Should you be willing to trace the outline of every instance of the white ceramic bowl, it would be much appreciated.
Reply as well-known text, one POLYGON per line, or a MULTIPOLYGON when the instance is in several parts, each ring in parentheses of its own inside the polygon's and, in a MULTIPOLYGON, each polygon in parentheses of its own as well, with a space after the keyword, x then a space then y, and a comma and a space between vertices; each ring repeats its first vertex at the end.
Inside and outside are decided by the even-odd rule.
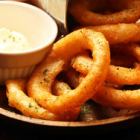
POLYGON ((33 47, 34 48, 25 52, 15 53, 1 53, 0 51, 0 83, 1 83, 8 79, 20 78, 27 77, 32 71, 36 64, 38 64, 44 57, 49 50, 50 47, 57 35, 58 30, 55 22, 47 13, 40 9, 34 6, 20 2, 10 1, 0 1, 0 28, 5 27, 11 30, 13 30, 21 33, 27 38, 29 42, 33 47))

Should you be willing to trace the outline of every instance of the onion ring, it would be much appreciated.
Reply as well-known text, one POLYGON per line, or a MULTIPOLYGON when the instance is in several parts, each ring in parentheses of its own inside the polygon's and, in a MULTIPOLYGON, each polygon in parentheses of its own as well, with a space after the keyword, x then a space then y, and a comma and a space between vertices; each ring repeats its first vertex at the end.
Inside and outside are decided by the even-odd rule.
POLYGON ((99 103, 105 106, 108 106, 121 109, 139 109, 140 107, 140 89, 134 90, 123 90, 112 88, 114 87, 103 86, 98 92, 98 93, 94 95, 92 99, 98 103, 99 103))
MULTIPOLYGON (((55 95, 59 96, 63 94, 66 94, 71 91, 71 87, 66 83, 62 81, 55 81, 54 87, 53 90, 55 94, 55 95)), ((78 107, 75 109, 73 109, 74 115, 77 113, 78 114, 80 114, 81 107, 82 106, 78 107), (79 111, 79 112, 78 113, 78 111, 79 111)), ((77 114, 77 116, 78 116, 78 115, 77 114)))
POLYGON ((70 86, 66 83, 61 81, 55 81, 54 87, 53 92, 54 90, 55 95, 59 96, 63 94, 66 94, 71 91, 71 90, 70 86))
MULTIPOLYGON (((131 85, 140 84, 140 77, 137 75, 140 75, 140 68, 139 70, 140 64, 137 64, 135 68, 131 69, 133 68, 127 68, 119 66, 110 65, 106 79, 107 82, 117 85, 131 85)), ((90 58, 86 55, 80 55, 82 56, 78 56, 73 59, 72 63, 72 67, 78 71, 79 72, 85 75, 86 75, 92 66, 93 62, 92 64, 92 59, 90 58)), ((136 48, 134 47, 131 50, 136 48)))
MULTIPOLYGON (((107 106, 122 109, 139 109, 140 107, 140 89, 136 90, 124 90, 116 89, 115 87, 111 87, 106 85, 104 86, 102 86, 96 94, 95 93, 92 99, 98 103, 104 106, 107 106)), ((85 58, 81 56, 77 56, 82 58, 79 62, 83 62, 82 63, 82 64, 87 64, 86 66, 82 66, 81 63, 79 63, 78 64, 78 59, 80 59, 80 58, 76 59, 75 57, 76 62, 75 60, 74 68, 77 68, 77 70, 86 74, 87 71, 88 73, 88 69, 86 68, 90 68, 89 62, 89 59, 86 59, 86 61, 84 61, 85 58)), ((137 77, 139 77, 138 74, 137 77)), ((73 62, 74 64, 74 59, 73 62)))
POLYGON ((50 120, 57 121, 59 120, 64 121, 76 120, 79 114, 80 110, 80 108, 75 109, 71 111, 66 114, 59 116, 61 115, 56 115, 41 107, 31 98, 26 95, 24 91, 25 89, 25 85, 26 81, 24 80, 9 80, 7 81, 6 82, 7 92, 6 92, 8 100, 10 106, 15 108, 21 112, 26 116, 32 117, 35 118, 50 120))
MULTIPOLYGON (((113 1, 114 2, 110 4, 114 4, 115 7, 120 4, 121 5, 125 8, 124 9, 120 11, 114 13, 106 14, 102 14, 95 12, 92 11, 94 8, 96 11, 95 7, 99 5, 101 6, 100 0, 99 2, 97 2, 90 0, 75 0, 74 2, 73 0, 69 7, 69 11, 70 13, 74 18, 74 19, 82 25, 86 25, 90 26, 97 25, 114 24, 121 23, 132 23, 137 21, 140 17, 140 1, 138 0, 123 0, 117 1, 117 4, 113 1)), ((110 5, 109 1, 106 2, 106 4, 110 5)))
POLYGON ((104 25, 100 26, 88 27, 89 28, 95 30, 95 31, 103 33, 106 38, 109 42, 110 45, 112 45, 124 43, 130 43, 139 42, 140 40, 139 35, 140 37, 140 24, 129 24, 119 23, 121 24, 113 25, 104 25))
POLYGON ((52 51, 48 57, 46 59, 33 73, 28 83, 27 89, 30 96, 37 101, 38 104, 51 111, 51 112, 61 114, 61 113, 72 109, 78 107, 89 99, 94 95, 105 79, 108 67, 110 62, 110 58, 109 47, 108 43, 102 34, 85 28, 84 29, 78 30, 69 34, 54 44, 53 47, 52 51), (73 57, 78 54, 82 51, 84 51, 85 50, 92 50, 92 56, 94 51, 93 63, 94 63, 89 72, 85 78, 80 84, 77 88, 72 90, 66 94, 63 94, 59 96, 52 95, 51 90, 52 83, 54 82, 56 76, 64 69, 67 64, 72 58, 73 57), (75 50, 74 48, 73 50, 71 46, 76 46, 75 50))
POLYGON ((138 66, 137 64, 135 68, 128 68, 117 66, 115 66, 111 65, 109 69, 108 75, 106 80, 111 83, 121 85, 131 85, 140 84, 140 77, 137 75, 140 75, 140 71, 139 67, 140 63, 138 66))

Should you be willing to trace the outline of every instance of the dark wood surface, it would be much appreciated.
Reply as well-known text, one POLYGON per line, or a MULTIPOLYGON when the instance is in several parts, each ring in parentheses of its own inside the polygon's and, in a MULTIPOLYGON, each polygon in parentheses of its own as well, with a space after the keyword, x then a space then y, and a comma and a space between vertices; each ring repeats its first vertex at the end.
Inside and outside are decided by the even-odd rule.
POLYGON ((133 127, 130 129, 126 129, 122 131, 123 130, 111 131, 111 130, 105 133, 100 132, 100 135, 99 133, 97 134, 91 129, 93 128, 87 129, 85 129, 85 132, 80 133, 80 130, 77 129, 77 131, 72 131, 68 133, 64 133, 66 132, 64 131, 59 134, 57 130, 54 130, 50 128, 44 128, 44 129, 33 127, 27 128, 23 126, 17 127, 11 126, 7 126, 3 124, 0 127, 0 140, 14 140, 29 139, 42 139, 46 138, 46 140, 49 136, 53 138, 59 136, 66 136, 66 135, 70 137, 73 136, 87 136, 85 137, 92 136, 94 138, 100 138, 115 139, 120 139, 135 140, 140 139, 140 127, 133 127))
POLYGON ((0 117, 0 140, 19 140, 25 139, 23 140, 30 139, 38 139, 40 140, 46 138, 44 139, 48 139, 48 137, 52 137, 53 138, 58 137, 56 138, 62 137, 66 138, 67 137, 80 136, 87 137, 91 136, 95 139, 96 138, 100 139, 101 138, 106 139, 110 139, 117 140, 115 139, 139 140, 140 138, 140 118, 135 119, 130 121, 131 120, 121 123, 113 124, 109 125, 93 127, 54 127, 42 126, 25 123, 18 121, 9 119, 4 117, 0 117))

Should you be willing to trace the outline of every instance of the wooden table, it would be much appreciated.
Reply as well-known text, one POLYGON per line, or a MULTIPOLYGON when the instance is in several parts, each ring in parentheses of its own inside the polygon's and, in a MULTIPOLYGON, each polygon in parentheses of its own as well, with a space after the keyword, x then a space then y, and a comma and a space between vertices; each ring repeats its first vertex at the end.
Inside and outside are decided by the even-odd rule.
POLYGON ((114 125, 95 127, 71 128, 51 127, 43 126, 39 126, 25 123, 18 121, 12 120, 4 117, 0 117, 0 140, 20 140, 24 139, 25 140, 29 138, 33 140, 36 139, 42 140, 40 139, 48 139, 49 136, 54 138, 57 137, 57 138, 60 137, 60 138, 65 137, 63 138, 69 137, 70 139, 70 137, 74 138, 76 136, 87 136, 85 137, 92 136, 93 138, 97 138, 99 139, 101 138, 106 139, 104 138, 116 140, 120 139, 135 140, 140 139, 140 119, 137 119, 132 121, 128 123, 128 122, 115 125, 114 125))

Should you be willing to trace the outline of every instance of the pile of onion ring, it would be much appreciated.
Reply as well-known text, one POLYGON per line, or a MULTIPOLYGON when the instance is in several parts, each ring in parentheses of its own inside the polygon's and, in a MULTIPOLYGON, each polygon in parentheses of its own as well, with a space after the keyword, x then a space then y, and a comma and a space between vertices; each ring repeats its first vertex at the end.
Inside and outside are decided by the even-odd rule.
POLYGON ((8 100, 10 106, 17 109, 23 114, 31 117, 56 121, 72 121, 77 120, 82 109, 81 108, 86 102, 90 100, 102 106, 118 109, 126 109, 135 111, 140 109, 140 43, 140 24, 135 22, 140 18, 140 0, 118 0, 117 4, 110 0, 74 0, 70 1, 69 12, 79 24, 78 27, 79 29, 72 32, 59 40, 53 44, 51 52, 33 72, 29 79, 24 80, 22 79, 10 80, 6 81, 7 92, 6 93, 8 100))
MULTIPOLYGON (((96 1, 88 0, 74 0, 70 2, 69 9, 69 13, 79 25, 78 26, 79 29, 81 25, 95 31, 101 32, 104 34, 110 45, 111 58, 111 62, 106 79, 104 83, 98 92, 94 95, 92 99, 96 102, 104 106, 108 106, 116 108, 124 109, 140 109, 140 97, 139 93, 140 87, 139 88, 140 82, 140 44, 139 46, 140 41, 139 36, 140 38, 140 26, 139 22, 140 16, 140 0, 118 0, 117 3, 111 0, 94 0, 96 1)), ((92 65, 92 62, 89 55, 82 54, 74 58, 72 65, 78 72, 83 73, 78 77, 74 77, 76 78, 72 84, 72 85, 77 86, 82 80, 89 70, 92 65)))
MULTIPOLYGON (((102 32, 106 37, 110 44, 111 56, 112 56, 111 60, 111 64, 109 68, 107 76, 104 84, 100 90, 94 95, 92 99, 96 102, 101 104, 104 106, 108 106, 116 108, 125 109, 140 109, 140 90, 138 85, 140 85, 140 46, 138 42, 137 37, 134 37, 136 31, 138 36, 139 32, 140 26, 139 24, 118 24, 116 25, 107 25, 92 27, 87 27, 91 29, 102 32), (133 27, 139 28, 131 33, 133 34, 129 34, 129 28, 130 26, 133 31, 133 27), (123 36, 120 38, 117 37, 121 35, 121 33, 127 34, 129 35, 123 36), (133 85, 137 85, 137 89, 133 89, 133 85), (109 36, 113 31, 114 35, 113 37, 109 36), (117 61, 117 54, 121 60, 117 61), (126 27, 128 30, 125 31, 126 27), (120 32, 123 31, 125 32, 120 32)), ((79 83, 75 84, 77 85, 82 81, 81 78, 85 76, 90 69, 92 65, 92 60, 91 62, 90 56, 83 54, 75 58, 72 62, 73 69, 74 68, 83 74, 79 80, 79 83)), ((77 80, 74 81, 78 81, 78 78, 77 80)))

